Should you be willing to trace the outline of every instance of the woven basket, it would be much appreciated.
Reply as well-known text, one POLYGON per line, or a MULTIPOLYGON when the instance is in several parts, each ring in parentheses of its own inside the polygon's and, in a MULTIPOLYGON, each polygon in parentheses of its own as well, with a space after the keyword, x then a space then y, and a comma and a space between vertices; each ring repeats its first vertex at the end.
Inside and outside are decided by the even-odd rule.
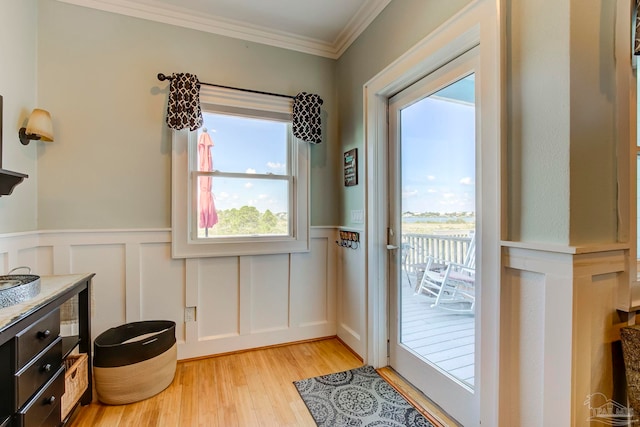
POLYGON ((640 413, 640 325, 622 327, 620 331, 623 354, 623 358, 625 367, 625 374, 627 382, 627 391, 629 404, 635 414, 640 413))
POLYGON ((78 295, 76 294, 71 298, 61 305, 60 310, 60 317, 62 323, 74 323, 78 321, 78 295))
POLYGON ((62 396, 61 401, 62 420, 66 417, 82 395, 86 390, 88 386, 88 359, 86 354, 77 354, 75 355, 70 355, 64 360, 65 370, 65 392, 62 396))
POLYGON ((94 375, 97 397, 102 403, 114 405, 126 404, 146 399, 159 393, 169 386, 174 379, 177 362, 177 345, 175 337, 175 321, 146 321, 131 323, 107 330, 94 341, 94 375))

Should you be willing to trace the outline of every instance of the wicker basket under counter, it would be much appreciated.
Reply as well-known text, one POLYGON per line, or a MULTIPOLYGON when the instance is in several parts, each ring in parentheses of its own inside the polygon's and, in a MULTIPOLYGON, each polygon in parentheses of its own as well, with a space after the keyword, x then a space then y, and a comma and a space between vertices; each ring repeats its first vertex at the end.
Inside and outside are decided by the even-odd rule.
POLYGON ((62 396, 61 401, 61 405, 62 419, 65 419, 74 406, 88 387, 88 359, 87 354, 82 353, 80 354, 72 354, 66 357, 64 361, 65 369, 65 392, 62 396))

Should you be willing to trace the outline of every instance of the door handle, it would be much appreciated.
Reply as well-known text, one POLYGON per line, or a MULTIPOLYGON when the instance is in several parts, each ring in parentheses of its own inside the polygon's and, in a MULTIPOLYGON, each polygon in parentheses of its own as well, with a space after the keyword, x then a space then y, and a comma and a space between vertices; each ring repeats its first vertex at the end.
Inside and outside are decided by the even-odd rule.
POLYGON ((387 246, 386 244, 386 248, 389 250, 399 249, 399 247, 397 246, 388 244, 387 246))

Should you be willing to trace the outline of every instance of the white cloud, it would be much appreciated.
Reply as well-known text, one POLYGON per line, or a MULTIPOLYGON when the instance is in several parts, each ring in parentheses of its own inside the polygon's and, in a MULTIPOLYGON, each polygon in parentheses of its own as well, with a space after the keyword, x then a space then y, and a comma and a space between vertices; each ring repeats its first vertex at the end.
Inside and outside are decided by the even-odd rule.
POLYGON ((418 191, 416 190, 412 190, 405 189, 402 193, 402 198, 407 198, 414 197, 418 195, 418 191))
POLYGON ((457 195, 454 193, 444 193, 443 196, 445 199, 451 199, 455 197, 457 195))
POLYGON ((250 182, 246 182, 248 183, 245 183, 244 187, 248 189, 252 188, 253 186, 254 185, 250 182))
POLYGON ((272 170, 279 171, 285 171, 286 167, 286 165, 282 163, 274 162, 268 162, 267 165, 268 168, 272 170))
POLYGON ((217 197, 215 198, 222 200, 228 199, 230 197, 229 193, 225 192, 221 192, 215 196, 217 197))
POLYGON ((264 200, 268 198, 270 196, 266 194, 261 194, 257 197, 261 200, 264 200))
POLYGON ((430 175, 426 177, 428 178, 427 179, 430 181, 432 181, 436 179, 435 176, 430 175))
POLYGON ((465 185, 472 185, 473 183, 472 178, 470 177, 463 177, 459 182, 460 184, 465 185))
POLYGON ((252 168, 248 168, 245 173, 250 174, 256 174, 256 170, 252 168))
POLYGON ((439 192, 435 189, 429 189, 428 188, 427 193, 436 193, 439 192))

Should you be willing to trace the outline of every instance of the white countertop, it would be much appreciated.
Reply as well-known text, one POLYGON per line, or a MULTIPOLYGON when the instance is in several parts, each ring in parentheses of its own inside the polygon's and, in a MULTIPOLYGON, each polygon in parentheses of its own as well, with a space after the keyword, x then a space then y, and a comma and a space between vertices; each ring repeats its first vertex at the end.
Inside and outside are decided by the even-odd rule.
POLYGON ((41 276, 41 291, 36 297, 24 302, 0 309, 0 330, 1 330, 16 321, 25 314, 30 313, 39 307, 46 304, 68 289, 80 282, 89 278, 94 274, 86 273, 88 274, 76 274, 48 276, 41 276))

